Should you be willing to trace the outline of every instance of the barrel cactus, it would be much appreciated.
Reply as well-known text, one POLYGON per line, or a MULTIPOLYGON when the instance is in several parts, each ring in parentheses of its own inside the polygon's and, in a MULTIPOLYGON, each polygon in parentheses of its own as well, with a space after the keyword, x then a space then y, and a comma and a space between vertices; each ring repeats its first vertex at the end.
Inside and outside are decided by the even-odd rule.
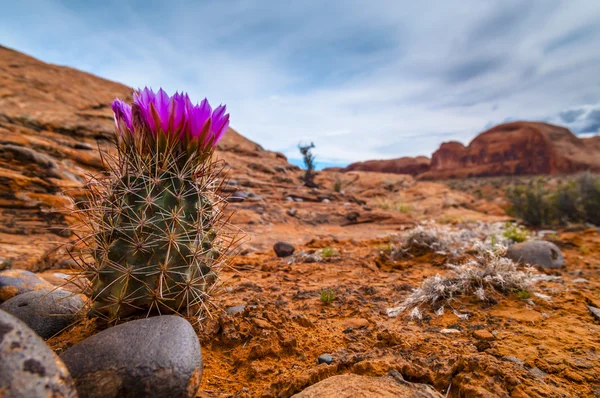
POLYGON ((161 89, 156 93, 148 88, 134 92, 132 106, 118 99, 112 103, 116 127, 114 154, 103 153, 107 170, 102 177, 90 180, 88 200, 79 213, 88 233, 79 237, 84 246, 79 263, 82 273, 90 280, 91 315, 112 324, 133 317, 168 313, 191 317, 200 313, 217 281, 219 270, 230 258, 233 239, 232 229, 223 216, 226 202, 220 195, 223 167, 213 159, 214 148, 228 128, 229 118, 224 105, 213 110, 206 99, 194 106, 186 94, 168 95, 161 89))

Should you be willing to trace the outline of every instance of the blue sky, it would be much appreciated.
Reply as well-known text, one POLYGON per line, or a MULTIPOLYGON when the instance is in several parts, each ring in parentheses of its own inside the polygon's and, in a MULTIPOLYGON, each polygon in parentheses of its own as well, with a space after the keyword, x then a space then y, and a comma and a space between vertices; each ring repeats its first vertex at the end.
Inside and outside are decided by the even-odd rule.
POLYGON ((164 87, 169 93, 183 89, 199 100, 207 96, 212 103, 226 103, 231 113, 232 128, 269 149, 281 151, 291 159, 298 158, 297 143, 314 141, 318 160, 324 164, 345 164, 352 161, 431 154, 442 141, 457 140, 467 143, 485 128, 501 122, 520 119, 543 120, 568 126, 577 134, 590 135, 600 131, 600 0, 421 0, 306 0, 290 2, 272 0, 122 1, 21 0, 3 4, 0 16, 0 43, 48 62, 74 67, 134 87, 164 87))

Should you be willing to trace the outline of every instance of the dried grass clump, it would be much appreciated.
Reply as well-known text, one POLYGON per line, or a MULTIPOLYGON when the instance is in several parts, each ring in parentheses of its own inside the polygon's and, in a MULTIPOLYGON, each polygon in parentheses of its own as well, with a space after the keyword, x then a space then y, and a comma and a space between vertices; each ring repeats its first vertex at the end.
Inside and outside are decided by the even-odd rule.
POLYGON ((476 230, 470 229, 462 229, 455 232, 446 226, 440 226, 436 224, 430 225, 421 225, 411 230, 402 238, 392 245, 389 256, 394 261, 401 259, 416 257, 429 253, 435 253, 445 255, 454 256, 473 244, 478 238, 478 234, 476 230), (398 244, 400 240, 402 243, 398 244))
POLYGON ((462 265, 447 265, 454 273, 450 276, 442 276, 438 274, 427 279, 405 299, 400 306, 387 309, 388 316, 395 316, 407 310, 411 310, 412 316, 416 317, 420 314, 419 307, 426 304, 439 308, 460 296, 467 296, 471 295, 482 301, 486 301, 491 293, 507 293, 513 291, 528 291, 533 284, 541 280, 548 280, 554 278, 537 273, 535 269, 529 266, 523 267, 509 259, 502 257, 502 250, 493 251, 484 249, 480 246, 479 252, 474 259, 462 265))

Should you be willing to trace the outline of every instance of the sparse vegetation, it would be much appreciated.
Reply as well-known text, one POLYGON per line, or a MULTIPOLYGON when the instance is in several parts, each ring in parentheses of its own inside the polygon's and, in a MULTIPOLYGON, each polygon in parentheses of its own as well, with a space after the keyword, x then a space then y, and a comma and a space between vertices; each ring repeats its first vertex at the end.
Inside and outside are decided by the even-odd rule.
POLYGON ((342 181, 339 176, 336 176, 336 177, 333 188, 334 192, 341 192, 342 185, 342 181))
POLYGON ((473 260, 461 265, 448 265, 453 271, 452 275, 446 276, 437 275, 428 278, 404 300, 400 306, 388 309, 388 316, 394 316, 411 309, 411 316, 419 318, 420 314, 419 306, 428 304, 436 308, 447 305, 457 297, 471 295, 482 301, 488 301, 488 297, 494 293, 523 292, 528 292, 530 287, 539 280, 553 278, 542 274, 538 274, 534 268, 528 267, 523 268, 511 260, 503 257, 498 251, 482 250, 473 260))
POLYGON ((509 188, 506 192, 511 205, 510 211, 512 215, 520 218, 529 225, 538 226, 553 225, 571 223, 589 223, 600 226, 600 178, 587 172, 570 181, 550 185, 543 179, 539 178, 526 185, 520 185, 509 188))
POLYGON ((310 151, 315 148, 314 142, 309 145, 298 145, 299 150, 303 157, 303 159, 306 169, 303 181, 306 187, 316 188, 319 186, 314 182, 315 156, 310 151))
POLYGON ((328 305, 332 303, 336 298, 336 296, 334 290, 330 288, 320 290, 320 294, 319 292, 321 302, 325 305, 328 305))
POLYGON ((336 250, 333 248, 328 246, 328 247, 323 248, 321 251, 321 257, 324 258, 329 258, 337 254, 336 250))
POLYGON ((511 222, 507 222, 505 226, 505 230, 502 235, 506 238, 514 242, 519 243, 523 242, 529 239, 529 235, 530 235, 529 231, 525 228, 511 222))
POLYGON ((406 214, 410 214, 412 211, 411 207, 399 200, 394 200, 389 198, 383 197, 377 197, 375 199, 377 207, 386 210, 392 210, 400 212, 406 214))
POLYGON ((520 289, 522 290, 516 290, 515 293, 518 298, 522 300, 527 300, 531 298, 531 295, 529 291, 524 289, 520 289))

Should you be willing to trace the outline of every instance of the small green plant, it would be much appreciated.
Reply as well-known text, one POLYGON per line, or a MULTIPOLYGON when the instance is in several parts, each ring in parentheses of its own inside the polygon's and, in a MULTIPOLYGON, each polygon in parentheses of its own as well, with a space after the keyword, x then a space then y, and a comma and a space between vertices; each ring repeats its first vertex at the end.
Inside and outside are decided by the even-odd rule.
POLYGON ((388 198, 382 197, 378 197, 374 200, 376 200, 377 207, 386 210, 392 210, 400 212, 406 214, 410 214, 412 211, 411 207, 399 200, 393 200, 388 198))
POLYGON ((392 253, 393 249, 393 247, 391 243, 389 241, 388 243, 382 244, 381 243, 378 247, 378 250, 382 253, 386 255, 390 255, 392 253))
POLYGON ((492 234, 490 238, 491 238, 491 247, 494 248, 497 244, 497 239, 495 234, 492 234))
POLYGON ((585 245, 581 245, 580 247, 579 245, 579 250, 582 255, 587 255, 589 252, 589 248, 585 245))
POLYGON ((336 250, 333 248, 328 246, 328 247, 323 248, 321 251, 321 257, 324 258, 329 258, 335 255, 336 254, 336 250))
POLYGON ((525 289, 518 289, 520 290, 515 290, 514 292, 519 299, 522 300, 527 300, 531 298, 531 295, 529 291, 525 289))
MULTIPOLYGON (((526 229, 510 222, 507 222, 505 226, 505 230, 502 235, 506 238, 512 240, 513 242, 520 243, 526 241, 529 237, 529 231, 526 229)), ((495 239, 495 236, 492 238, 495 239)))
POLYGON ((327 288, 320 291, 320 294, 319 292, 321 302, 325 305, 328 305, 332 303, 336 298, 335 292, 331 288, 327 288))
POLYGON ((340 176, 336 176, 336 180, 335 180, 333 188, 334 192, 341 192, 342 184, 342 180, 338 177, 340 176))

